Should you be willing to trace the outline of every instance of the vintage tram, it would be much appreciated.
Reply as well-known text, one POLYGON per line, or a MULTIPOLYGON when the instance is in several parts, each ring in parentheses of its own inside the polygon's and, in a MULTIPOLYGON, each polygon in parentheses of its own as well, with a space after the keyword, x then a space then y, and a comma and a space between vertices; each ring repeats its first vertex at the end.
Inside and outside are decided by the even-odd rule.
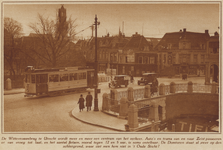
POLYGON ((44 95, 54 96, 55 95, 59 95, 63 93, 79 91, 88 88, 93 88, 94 84, 94 69, 86 69, 75 67, 71 67, 55 69, 35 69, 31 66, 30 66, 26 68, 25 73, 25 97, 30 97, 44 95))

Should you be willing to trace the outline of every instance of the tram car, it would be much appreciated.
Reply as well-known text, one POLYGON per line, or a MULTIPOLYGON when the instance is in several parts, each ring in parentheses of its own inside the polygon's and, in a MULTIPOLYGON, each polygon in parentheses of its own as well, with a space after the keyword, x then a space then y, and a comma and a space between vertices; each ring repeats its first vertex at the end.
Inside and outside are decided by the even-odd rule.
POLYGON ((88 88, 93 88, 94 84, 94 69, 83 69, 76 67, 69 67, 61 69, 35 69, 31 66, 30 66, 25 69, 25 97, 31 97, 35 96, 46 95, 50 96, 59 95, 63 93, 74 92, 82 90, 88 88))

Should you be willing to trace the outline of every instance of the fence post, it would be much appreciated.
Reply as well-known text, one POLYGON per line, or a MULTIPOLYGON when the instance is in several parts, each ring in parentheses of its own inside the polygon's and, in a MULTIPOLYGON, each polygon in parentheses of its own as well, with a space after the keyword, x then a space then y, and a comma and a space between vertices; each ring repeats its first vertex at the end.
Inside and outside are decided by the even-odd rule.
POLYGON ((103 95, 102 110, 103 111, 109 111, 109 102, 108 95, 109 94, 105 93, 103 95))
POLYGON ((193 85, 192 81, 189 81, 188 83, 187 92, 189 93, 193 93, 193 85))
POLYGON ((176 91, 176 86, 175 82, 171 82, 170 85, 170 93, 175 93, 176 91))
POLYGON ((133 102, 134 101, 133 88, 132 87, 128 87, 127 91, 128 93, 128 101, 133 102))
POLYGON ((212 94, 216 94, 217 92, 217 88, 216 90, 217 85, 218 84, 214 82, 213 84, 212 82, 211 92, 212 94))
POLYGON ((162 82, 159 87, 159 95, 165 95, 165 86, 162 82))
POLYGON ((144 94, 144 98, 151 98, 150 87, 150 85, 146 85, 145 88, 144 94))
POLYGON ((128 114, 128 102, 127 98, 123 97, 122 99, 121 97, 120 104, 119 117, 122 118, 126 118, 128 114))
POLYGON ((6 81, 6 90, 11 90, 12 88, 12 84, 11 86, 12 83, 10 78, 9 77, 6 81))
POLYGON ((130 130, 132 129, 133 130, 138 127, 138 110, 137 106, 136 106, 133 104, 132 103, 129 107, 128 112, 128 123, 130 130))

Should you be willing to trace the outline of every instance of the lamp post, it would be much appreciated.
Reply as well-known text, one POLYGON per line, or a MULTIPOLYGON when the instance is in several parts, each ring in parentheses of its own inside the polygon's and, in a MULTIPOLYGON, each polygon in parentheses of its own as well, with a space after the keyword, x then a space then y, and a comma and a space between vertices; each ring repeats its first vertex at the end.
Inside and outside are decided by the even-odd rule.
POLYGON ((94 95, 95 93, 94 102, 94 111, 99 111, 98 106, 98 89, 97 91, 98 85, 98 67, 97 52, 97 25, 101 24, 99 23, 101 22, 97 22, 97 15, 95 15, 95 25, 94 23, 95 27, 95 76, 94 74, 95 80, 95 86, 94 95))

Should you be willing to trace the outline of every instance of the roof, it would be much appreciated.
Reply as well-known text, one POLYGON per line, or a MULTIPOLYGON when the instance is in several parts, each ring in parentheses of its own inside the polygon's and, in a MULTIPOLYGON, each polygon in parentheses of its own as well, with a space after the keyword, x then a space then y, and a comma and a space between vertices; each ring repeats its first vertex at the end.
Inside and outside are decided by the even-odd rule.
POLYGON ((145 37, 137 33, 133 35, 132 36, 131 38, 125 46, 124 49, 131 49, 135 51, 144 51, 145 48, 147 48, 147 50, 151 49, 152 45, 147 41, 145 37))
POLYGON ((174 32, 170 33, 166 33, 161 40, 157 45, 155 48, 156 49, 158 49, 160 45, 161 46, 167 49, 168 45, 168 44, 172 44, 172 49, 177 48, 178 50, 179 46, 179 42, 182 41, 189 41, 191 44, 191 48, 199 47, 200 42, 201 43, 205 43, 208 39, 209 41, 210 36, 208 32, 206 30, 205 33, 189 32, 184 29, 184 31, 174 32))

